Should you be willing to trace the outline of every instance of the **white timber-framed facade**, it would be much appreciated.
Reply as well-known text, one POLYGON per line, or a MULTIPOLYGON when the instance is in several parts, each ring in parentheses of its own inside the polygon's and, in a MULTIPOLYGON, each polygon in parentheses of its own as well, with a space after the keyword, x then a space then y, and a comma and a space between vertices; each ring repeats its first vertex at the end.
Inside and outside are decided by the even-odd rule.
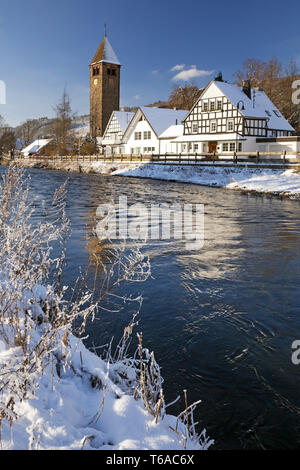
POLYGON ((101 144, 103 146, 104 150, 107 155, 116 154, 125 154, 125 146, 123 142, 124 133, 125 133, 129 125, 135 114, 134 112, 118 111, 113 111, 110 117, 109 121, 105 130, 101 144))
POLYGON ((254 152, 258 150, 258 144, 257 139, 270 138, 290 137, 294 130, 262 90, 251 88, 249 81, 241 87, 221 81, 211 81, 197 100, 183 122, 184 127, 183 136, 174 140, 181 145, 181 153, 214 153, 225 156, 237 152, 254 152))

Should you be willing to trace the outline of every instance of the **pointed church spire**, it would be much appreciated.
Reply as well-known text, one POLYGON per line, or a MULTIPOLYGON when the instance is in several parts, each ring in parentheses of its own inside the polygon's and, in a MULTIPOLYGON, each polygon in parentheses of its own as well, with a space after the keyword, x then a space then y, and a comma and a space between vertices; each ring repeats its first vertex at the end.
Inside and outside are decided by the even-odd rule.
POLYGON ((112 64, 119 65, 121 65, 118 58, 115 53, 107 37, 107 27, 105 23, 104 28, 104 37, 95 55, 91 64, 92 65, 96 63, 105 62, 112 64))

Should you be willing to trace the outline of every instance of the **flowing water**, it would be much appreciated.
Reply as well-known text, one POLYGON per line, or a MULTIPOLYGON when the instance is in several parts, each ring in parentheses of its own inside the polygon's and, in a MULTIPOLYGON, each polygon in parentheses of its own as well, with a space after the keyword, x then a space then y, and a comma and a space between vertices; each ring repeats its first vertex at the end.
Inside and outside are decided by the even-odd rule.
MULTIPOLYGON (((300 310, 299 291, 300 269, 300 202, 193 185, 142 179, 93 175, 66 174, 62 172, 30 170, 32 195, 49 202, 51 193, 68 177, 68 200, 67 211, 72 223, 72 233, 68 246, 68 260, 64 281, 73 284, 81 269, 86 269, 97 247, 97 241, 91 234, 97 206, 123 195, 128 196, 128 203, 188 203, 205 205, 205 244, 201 250, 187 251, 184 243, 177 241, 148 242, 143 251, 151 257, 152 277, 143 284, 129 286, 133 294, 142 292, 144 299, 138 330, 143 331, 145 345, 155 352, 165 380, 164 388, 167 401, 172 402, 183 389, 188 389, 189 401, 203 400, 195 415, 201 424, 216 441, 215 449, 298 448, 300 443, 300 367, 291 363, 291 343, 300 338, 300 310)), ((120 337, 131 316, 132 308, 126 307, 119 313, 102 313, 88 329, 90 336, 87 344, 104 345, 111 336, 120 337)), ((178 405, 169 411, 177 414, 178 405)))

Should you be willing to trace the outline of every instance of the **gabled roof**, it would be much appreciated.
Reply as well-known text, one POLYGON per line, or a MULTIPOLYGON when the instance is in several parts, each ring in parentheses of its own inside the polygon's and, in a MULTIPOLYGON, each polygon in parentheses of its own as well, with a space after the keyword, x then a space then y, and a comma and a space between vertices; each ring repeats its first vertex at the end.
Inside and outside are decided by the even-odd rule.
POLYGON ((239 111, 244 117, 268 119, 268 129, 294 131, 294 129, 282 115, 272 102, 262 90, 255 89, 251 89, 251 99, 244 93, 243 88, 236 85, 218 81, 211 81, 199 98, 197 100, 189 114, 190 114, 200 99, 203 99, 208 88, 214 84, 230 101, 236 107, 239 102, 242 101, 244 105, 244 111, 240 107, 239 111))
POLYGON ((118 111, 114 111, 113 113, 118 121, 122 132, 124 134, 128 126, 133 118, 135 114, 134 112, 118 111))
POLYGON ((28 156, 31 152, 31 154, 39 152, 40 150, 53 140, 54 139, 38 139, 33 142, 21 151, 25 156, 28 156))
POLYGON ((117 65, 121 65, 109 41, 106 35, 105 35, 92 61, 91 65, 102 62, 104 62, 117 65))
POLYGON ((243 88, 235 85, 223 82, 214 82, 217 86, 236 107, 239 100, 243 101, 245 109, 244 110, 240 109, 239 111, 246 117, 269 119, 268 124, 268 128, 273 129, 294 131, 293 127, 288 122, 282 115, 265 93, 264 91, 251 88, 251 99, 243 92, 243 88))
POLYGON ((116 118, 119 124, 121 132, 124 135, 135 114, 134 112, 117 111, 113 111, 111 115, 103 135, 103 139, 105 142, 106 138, 106 134, 108 131, 110 127, 112 121, 114 117, 116 118))
POLYGON ((142 116, 146 119, 156 136, 158 137, 167 129, 172 125, 182 124, 181 123, 187 112, 186 110, 177 110, 162 108, 155 108, 143 106, 139 107, 134 116, 124 135, 125 142, 128 139, 142 116))

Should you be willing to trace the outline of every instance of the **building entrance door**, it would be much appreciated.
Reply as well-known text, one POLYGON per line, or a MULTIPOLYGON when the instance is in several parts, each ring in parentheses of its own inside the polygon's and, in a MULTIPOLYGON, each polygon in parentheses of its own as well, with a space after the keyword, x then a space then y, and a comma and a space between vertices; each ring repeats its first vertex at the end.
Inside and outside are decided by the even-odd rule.
POLYGON ((217 145, 218 143, 214 141, 210 142, 208 144, 208 153, 212 153, 217 152, 217 145))

